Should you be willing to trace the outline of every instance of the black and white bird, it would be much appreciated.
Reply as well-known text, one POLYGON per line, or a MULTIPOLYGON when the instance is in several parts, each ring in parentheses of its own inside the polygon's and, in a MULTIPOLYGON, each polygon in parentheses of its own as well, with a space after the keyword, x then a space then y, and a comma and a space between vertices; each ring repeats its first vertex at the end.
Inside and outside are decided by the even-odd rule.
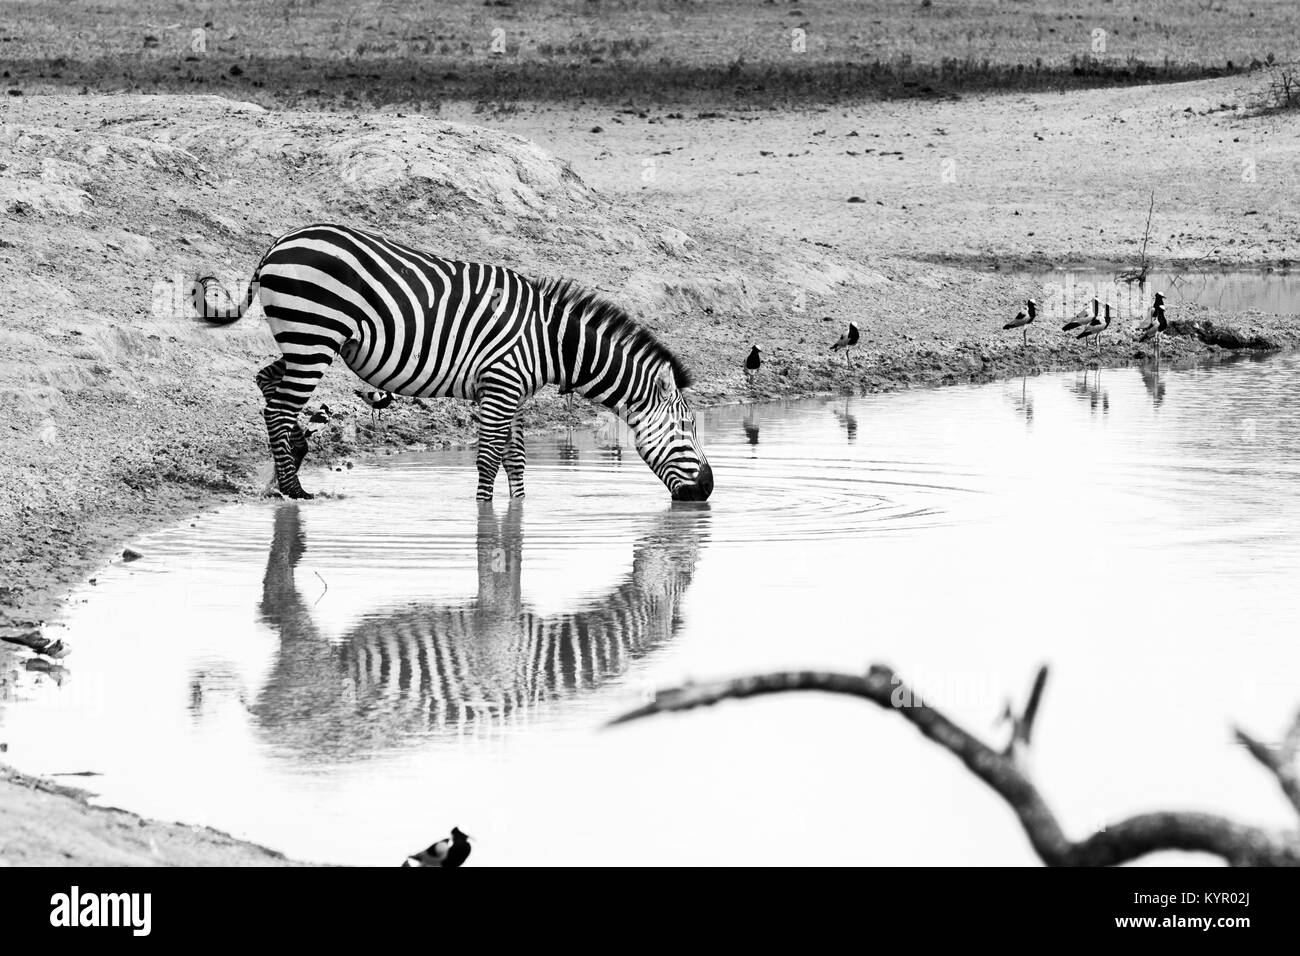
POLYGON ((1167 329, 1168 324, 1164 309, 1164 296, 1160 293, 1155 293, 1152 306, 1147 310, 1145 323, 1137 328, 1138 341, 1145 342, 1155 338, 1158 349, 1159 345, 1159 335, 1167 329))
POLYGON ((1099 298, 1095 297, 1091 300, 1091 317, 1087 306, 1062 326, 1062 331, 1070 331, 1085 328, 1092 323, 1097 322, 1101 304, 1099 298))
POLYGON ((395 398, 391 392, 376 390, 357 389, 353 392, 372 409, 372 421, 378 422, 381 411, 390 406, 395 398))
POLYGON ((1101 334, 1111 325, 1111 307, 1108 302, 1104 308, 1104 322, 1095 318, 1075 337, 1081 340, 1095 337, 1097 343, 1098 353, 1100 353, 1101 345, 1101 334))
POLYGON ((426 849, 406 858, 401 866, 408 867, 460 867, 471 853, 470 837, 454 826, 450 837, 433 843, 426 849))
POLYGON ((745 374, 748 379, 752 379, 755 373, 760 369, 762 361, 761 347, 754 345, 751 350, 744 363, 745 374))
POLYGON ((318 431, 330 423, 332 414, 328 405, 322 404, 317 410, 310 415, 306 424, 298 427, 291 433, 290 442, 290 450, 295 462, 295 467, 300 467, 308 451, 308 439, 318 431))
POLYGON ((831 346, 831 351, 845 350, 846 364, 849 362, 849 351, 858 344, 860 337, 859 327, 853 322, 849 322, 847 330, 844 335, 831 346))
POLYGON ((1012 330, 1018 328, 1022 330, 1022 345, 1027 346, 1027 326, 1035 321, 1036 315, 1036 302, 1032 299, 1028 299, 1026 303, 1027 311, 1020 311, 1015 318, 1003 326, 1003 330, 1012 330))

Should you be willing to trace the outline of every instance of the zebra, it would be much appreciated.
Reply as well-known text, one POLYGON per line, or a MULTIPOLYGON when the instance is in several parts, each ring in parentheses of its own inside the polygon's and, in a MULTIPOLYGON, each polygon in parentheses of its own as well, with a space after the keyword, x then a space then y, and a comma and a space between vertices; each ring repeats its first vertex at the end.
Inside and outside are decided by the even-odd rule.
POLYGON ((653 520, 633 545, 632 570, 607 593, 585 601, 576 610, 542 614, 531 609, 522 598, 523 504, 512 499, 501 516, 490 503, 479 504, 477 535, 477 592, 473 599, 415 603, 369 612, 337 639, 330 639, 314 621, 312 601, 299 593, 294 572, 307 547, 303 513, 290 502, 276 509, 258 617, 278 634, 279 649, 263 684, 247 705, 262 734, 292 752, 344 756, 382 751, 434 732, 442 735, 473 734, 526 723, 559 701, 589 694, 624 676, 632 666, 672 639, 682 625, 682 609, 708 529, 708 511, 670 509, 653 520))
POLYGON ((623 310, 569 279, 535 279, 503 266, 447 260, 358 229, 323 222, 298 229, 278 238, 261 259, 240 302, 211 275, 197 279, 199 315, 219 326, 238 320, 258 297, 282 356, 256 375, 265 400, 264 416, 279 490, 287 498, 311 498, 301 485, 292 451, 299 415, 336 354, 373 389, 414 397, 456 397, 477 401, 480 409, 476 499, 491 500, 499 469, 504 465, 511 498, 524 496, 525 449, 518 415, 521 405, 547 383, 579 394, 621 416, 634 431, 639 454, 677 501, 706 501, 713 489, 713 474, 698 439, 694 414, 682 393, 693 381, 682 361, 623 310))

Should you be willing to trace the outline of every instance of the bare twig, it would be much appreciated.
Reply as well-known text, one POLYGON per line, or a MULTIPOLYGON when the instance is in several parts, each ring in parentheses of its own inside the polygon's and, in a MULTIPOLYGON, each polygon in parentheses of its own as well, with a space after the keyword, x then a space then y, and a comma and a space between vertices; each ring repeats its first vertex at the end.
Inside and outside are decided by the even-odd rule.
POLYGON ((1154 189, 1150 192, 1148 215, 1144 230, 1143 241, 1140 256, 1140 266, 1143 277, 1147 274, 1148 268, 1148 264, 1146 252, 1149 241, 1154 205, 1154 189))
POLYGON ((328 584, 325 580, 318 572, 314 571, 313 572, 323 584, 323 589, 321 593, 313 604, 313 606, 319 604, 320 600, 324 597, 328 590, 328 584))
POLYGON ((1235 730, 1236 739, 1246 748, 1249 753, 1275 777, 1284 794, 1293 807, 1300 813, 1300 768, 1297 764, 1297 758, 1300 754, 1300 713, 1298 713, 1279 747, 1270 747, 1239 728, 1235 730))
POLYGON ((1144 283, 1150 268, 1146 253, 1149 241, 1154 205, 1154 188, 1150 195, 1148 214, 1144 231, 1140 256, 1139 269, 1122 272, 1117 276, 1117 280, 1129 283, 1136 281, 1144 283))
MULTIPOLYGON (((997 752, 929 706, 886 665, 873 665, 865 676, 813 671, 780 672, 670 689, 659 692, 653 701, 609 722, 614 725, 658 714, 709 706, 725 700, 794 691, 820 691, 859 697, 899 714, 925 736, 958 757, 971 772, 1002 797, 1012 807, 1038 856, 1049 866, 1116 865, 1165 849, 1211 853, 1234 865, 1300 865, 1300 833, 1276 833, 1236 823, 1218 815, 1192 812, 1161 812, 1141 814, 1112 825, 1077 842, 1069 840, 1037 788, 1011 755, 997 752)), ((1039 671, 1022 720, 1031 730, 1046 680, 1046 668, 1039 671)))
POLYGON ((1027 745, 1031 742, 1032 729, 1046 684, 1049 669, 1044 664, 1038 671, 1027 702, 1022 721, 1023 739, 1027 745))
POLYGON ((1033 727, 1048 674, 1048 669, 1044 664, 1037 673, 1024 709, 1020 715, 1015 715, 1009 700, 1003 717, 1012 723, 1012 734, 1004 753, 1011 755, 1019 748, 1028 747, 1031 742, 1033 727))

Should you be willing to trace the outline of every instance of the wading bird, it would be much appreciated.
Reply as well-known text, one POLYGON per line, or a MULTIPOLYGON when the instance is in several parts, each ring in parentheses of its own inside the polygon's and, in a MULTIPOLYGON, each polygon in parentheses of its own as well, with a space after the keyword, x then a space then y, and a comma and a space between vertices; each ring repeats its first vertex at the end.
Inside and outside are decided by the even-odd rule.
POLYGON ((831 351, 845 350, 846 365, 849 363, 849 350, 858 344, 860 337, 859 329, 855 322, 849 322, 846 333, 836 342, 831 347, 831 351))
POLYGON ((1036 315, 1036 302, 1032 299, 1027 299, 1027 313, 1023 311, 1019 312, 1015 318, 1003 326, 1003 330, 1022 329, 1022 347, 1027 345, 1027 326, 1035 321, 1036 315))
POLYGON ((1162 294, 1156 292, 1152 305, 1146 314, 1146 323, 1138 328, 1138 342, 1147 342, 1154 338, 1156 345, 1156 356, 1158 362, 1160 353, 1161 334, 1166 331, 1168 324, 1164 309, 1164 298, 1162 294))
POLYGON ((1081 340, 1089 338, 1096 338, 1098 354, 1100 354, 1101 344, 1101 334, 1111 325, 1111 307, 1108 302, 1104 308, 1104 322, 1094 318, 1076 337, 1081 340))
POLYGON ((754 345, 751 350, 745 361, 744 366, 746 378, 752 381, 755 374, 761 366, 762 359, 761 354, 762 350, 760 346, 754 345))
POLYGON ((1063 325, 1061 330, 1068 331, 1084 328, 1098 321, 1098 316, 1100 309, 1100 301, 1095 295, 1091 302, 1091 318, 1086 307, 1063 325))
POLYGON ((457 828, 453 827, 450 838, 437 841, 424 850, 409 857, 402 863, 403 867, 460 867, 471 853, 470 837, 457 828))
POLYGON ((378 390, 357 389, 353 392, 371 408, 372 422, 377 423, 381 412, 392 404, 394 397, 392 393, 378 390))

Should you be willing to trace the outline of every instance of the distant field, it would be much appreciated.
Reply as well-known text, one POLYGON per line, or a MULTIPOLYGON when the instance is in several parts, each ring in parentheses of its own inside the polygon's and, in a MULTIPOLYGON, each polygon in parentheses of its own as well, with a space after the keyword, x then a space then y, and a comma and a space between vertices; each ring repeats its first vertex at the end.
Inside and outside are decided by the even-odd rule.
POLYGON ((335 107, 398 103, 429 110, 446 100, 492 103, 589 99, 647 102, 773 103, 942 94, 981 90, 1027 90, 1192 79, 1300 59, 1300 12, 1293 0, 1136 2, 1003 0, 880 0, 443 0, 437 3, 251 0, 216 8, 179 2, 115 0, 39 4, 0 0, 0 81, 13 95, 58 90, 212 92, 270 104, 335 107), (203 29, 204 50, 195 51, 195 29, 203 29))

